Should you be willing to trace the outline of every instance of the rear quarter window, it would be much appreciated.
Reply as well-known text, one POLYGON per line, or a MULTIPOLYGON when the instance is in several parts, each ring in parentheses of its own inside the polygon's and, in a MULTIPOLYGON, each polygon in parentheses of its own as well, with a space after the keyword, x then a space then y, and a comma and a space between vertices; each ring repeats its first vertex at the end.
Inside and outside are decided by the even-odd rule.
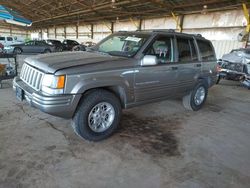
POLYGON ((185 38, 177 37, 178 54, 179 55, 178 60, 179 58, 179 62, 190 62, 197 61, 198 59, 197 53, 196 50, 194 43, 194 40, 191 38, 185 38))
POLYGON ((211 61, 216 60, 216 59, 212 45, 210 42, 201 40, 197 40, 197 42, 199 49, 201 57, 203 61, 211 61))
POLYGON ((7 37, 7 41, 13 41, 13 38, 11 37, 7 37))

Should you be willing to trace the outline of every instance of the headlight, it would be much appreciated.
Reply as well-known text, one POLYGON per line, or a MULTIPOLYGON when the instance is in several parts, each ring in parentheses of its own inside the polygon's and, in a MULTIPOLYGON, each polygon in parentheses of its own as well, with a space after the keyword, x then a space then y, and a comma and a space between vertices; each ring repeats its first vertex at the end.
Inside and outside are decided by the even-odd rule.
POLYGON ((49 94, 63 94, 64 90, 65 82, 65 75, 55 76, 56 75, 45 74, 42 82, 42 91, 49 94))

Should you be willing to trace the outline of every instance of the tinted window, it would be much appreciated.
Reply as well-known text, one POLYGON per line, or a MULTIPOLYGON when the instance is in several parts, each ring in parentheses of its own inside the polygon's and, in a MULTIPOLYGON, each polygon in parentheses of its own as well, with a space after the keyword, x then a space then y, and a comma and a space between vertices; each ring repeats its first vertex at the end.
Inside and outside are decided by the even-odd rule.
POLYGON ((157 57, 159 63, 168 63, 173 62, 173 45, 172 41, 173 41, 171 37, 164 37, 162 36, 155 40, 154 42, 149 48, 146 54, 149 55, 153 55, 157 57))
POLYGON ((35 45, 35 41, 28 41, 30 42, 26 42, 25 45, 35 45))
POLYGON ((193 39, 183 38, 177 38, 178 51, 179 57, 179 62, 191 62, 197 60, 198 60, 197 54, 194 43, 193 39))
POLYGON ((217 59, 215 57, 215 55, 213 49, 210 43, 206 41, 198 40, 197 41, 199 48, 201 56, 203 61, 209 61, 217 59))
POLYGON ((59 41, 53 41, 53 44, 60 45, 62 43, 59 41))
POLYGON ((7 41, 13 41, 13 38, 11 37, 7 37, 7 41))
POLYGON ((2 41, 5 41, 5 37, 0 37, 1 42, 2 41))
POLYGON ((45 45, 47 44, 43 41, 36 41, 36 43, 35 41, 36 45, 45 45))

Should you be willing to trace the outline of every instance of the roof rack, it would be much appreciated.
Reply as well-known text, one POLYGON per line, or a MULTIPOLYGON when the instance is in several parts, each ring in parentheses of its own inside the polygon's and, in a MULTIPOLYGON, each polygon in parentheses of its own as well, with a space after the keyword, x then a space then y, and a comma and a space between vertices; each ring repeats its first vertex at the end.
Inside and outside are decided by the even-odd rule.
POLYGON ((144 31, 157 32, 175 32, 175 30, 173 29, 143 29, 139 30, 135 30, 138 31, 144 31))

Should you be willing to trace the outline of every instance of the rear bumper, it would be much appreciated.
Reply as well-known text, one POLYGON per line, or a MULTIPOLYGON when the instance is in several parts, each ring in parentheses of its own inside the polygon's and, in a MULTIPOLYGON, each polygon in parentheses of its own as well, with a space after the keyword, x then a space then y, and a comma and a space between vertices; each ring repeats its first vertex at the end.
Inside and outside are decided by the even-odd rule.
POLYGON ((36 91, 30 87, 17 77, 13 80, 13 88, 15 91, 17 87, 21 88, 24 92, 24 100, 25 100, 32 106, 39 109, 44 112, 52 115, 68 119, 72 118, 76 109, 81 96, 80 94, 74 95, 66 95, 49 96, 45 95, 40 92, 36 91))
POLYGON ((219 74, 218 74, 211 76, 209 80, 208 78, 208 87, 211 87, 216 84, 217 80, 219 76, 219 74))

